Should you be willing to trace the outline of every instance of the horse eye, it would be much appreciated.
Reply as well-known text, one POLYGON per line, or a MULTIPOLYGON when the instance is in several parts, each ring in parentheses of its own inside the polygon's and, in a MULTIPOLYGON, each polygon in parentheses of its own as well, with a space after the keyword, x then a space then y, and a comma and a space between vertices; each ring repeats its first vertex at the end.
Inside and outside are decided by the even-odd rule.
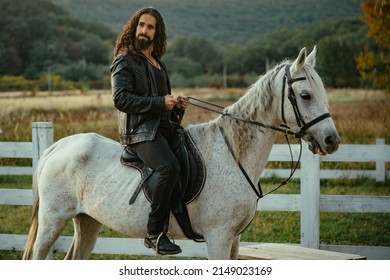
POLYGON ((307 100, 311 100, 311 96, 310 93, 306 92, 304 92, 299 95, 303 98, 301 99, 307 100))

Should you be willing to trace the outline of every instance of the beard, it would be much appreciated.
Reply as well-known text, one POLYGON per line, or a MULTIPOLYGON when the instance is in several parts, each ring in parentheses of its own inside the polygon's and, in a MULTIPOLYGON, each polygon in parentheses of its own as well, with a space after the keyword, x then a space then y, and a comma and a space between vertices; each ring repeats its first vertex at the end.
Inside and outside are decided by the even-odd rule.
POLYGON ((143 35, 147 37, 147 39, 141 39, 138 37, 136 38, 135 43, 135 48, 141 50, 145 50, 150 47, 153 42, 150 38, 145 35, 143 35))

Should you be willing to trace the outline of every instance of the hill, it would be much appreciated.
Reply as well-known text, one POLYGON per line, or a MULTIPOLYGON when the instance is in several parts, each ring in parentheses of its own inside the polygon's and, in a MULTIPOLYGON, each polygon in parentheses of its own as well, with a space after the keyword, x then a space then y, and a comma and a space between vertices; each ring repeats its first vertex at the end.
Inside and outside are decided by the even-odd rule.
POLYGON ((283 28, 295 29, 316 22, 332 19, 338 20, 361 16, 361 10, 360 6, 363 0, 271 0, 199 0, 195 1, 189 0, 151 0, 147 1, 141 0, 107 0, 49 0, 64 8, 71 14, 84 21, 97 22, 107 25, 116 35, 135 11, 144 6, 152 6, 156 8, 162 13, 166 23, 169 39, 178 35, 191 35, 195 34, 207 39, 217 45, 240 44, 253 37, 283 28))
MULTIPOLYGON (((229 86, 243 87, 249 84, 253 77, 265 72, 267 67, 287 57, 293 58, 304 45, 310 49, 317 44, 320 54, 317 66, 327 84, 334 87, 344 86, 360 86, 360 80, 356 68, 355 58, 368 43, 366 26, 359 20, 359 0, 320 0, 316 1, 298 0, 293 2, 284 0, 274 0, 272 6, 266 0, 241 0, 242 5, 237 5, 238 1, 228 0, 216 0, 211 3, 201 0, 194 4, 187 1, 169 0, 159 0, 146 3, 156 7, 163 13, 170 36, 169 51, 165 59, 169 66, 172 84, 178 87, 219 85, 221 80, 221 70, 227 68, 229 76, 227 80, 229 86)), ((58 75, 53 82, 55 88, 73 88, 75 81, 77 87, 109 88, 109 68, 115 38, 122 26, 135 11, 146 4, 139 0, 132 0, 131 5, 123 0, 111 0, 109 4, 101 0, 84 0, 78 2, 74 0, 34 0, 0 0, 0 90, 23 89, 35 87, 38 81, 40 88, 48 88, 45 75, 58 75), (7 76, 22 76, 28 80, 10 80, 7 76)))
POLYGON ((86 78, 91 79, 96 78, 100 75, 97 71, 99 65, 105 65, 109 63, 109 52, 111 52, 111 42, 115 37, 112 31, 102 24, 82 22, 69 14, 62 8, 49 2, 40 0, 0 0, 0 75, 22 75, 32 78, 37 78, 49 68, 56 68, 56 72, 63 74, 66 78, 76 80, 86 78), (90 77, 84 77, 86 73, 90 77))

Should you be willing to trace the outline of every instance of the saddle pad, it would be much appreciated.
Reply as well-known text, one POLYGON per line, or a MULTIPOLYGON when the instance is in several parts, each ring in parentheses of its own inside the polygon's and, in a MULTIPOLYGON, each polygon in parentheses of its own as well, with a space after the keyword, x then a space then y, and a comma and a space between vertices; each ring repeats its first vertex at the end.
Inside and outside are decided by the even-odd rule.
MULTIPOLYGON (((188 132, 184 130, 185 145, 189 153, 191 153, 194 162, 190 165, 196 165, 189 168, 190 173, 196 173, 196 177, 194 178, 190 175, 189 177, 191 181, 188 185, 186 189, 185 197, 185 204, 189 204, 191 202, 199 195, 203 188, 205 181, 206 175, 206 171, 203 159, 200 153, 188 132), (193 171, 193 168, 196 168, 196 172, 193 171)), ((129 162, 121 159, 122 164, 131 167, 135 168, 140 171, 142 177, 143 177, 148 168, 142 161, 137 161, 129 162)), ((151 202, 151 195, 148 190, 147 184, 147 180, 143 183, 142 188, 147 199, 151 202)))

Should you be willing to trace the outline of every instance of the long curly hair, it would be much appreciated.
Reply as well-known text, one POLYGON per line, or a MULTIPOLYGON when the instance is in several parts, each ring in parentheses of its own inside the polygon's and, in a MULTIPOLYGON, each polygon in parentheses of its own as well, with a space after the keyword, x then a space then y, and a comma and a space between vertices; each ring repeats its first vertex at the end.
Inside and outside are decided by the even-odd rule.
POLYGON ((153 42, 153 50, 156 55, 161 59, 165 55, 166 51, 166 38, 167 38, 166 34, 165 25, 162 17, 160 13, 155 9, 151 7, 146 7, 148 8, 143 8, 135 13, 130 20, 126 23, 121 32, 117 37, 116 44, 114 50, 114 58, 122 52, 126 55, 130 54, 134 57, 137 57, 137 50, 135 49, 136 31, 137 27, 140 17, 144 14, 148 14, 156 18, 156 31, 155 36, 153 42))

